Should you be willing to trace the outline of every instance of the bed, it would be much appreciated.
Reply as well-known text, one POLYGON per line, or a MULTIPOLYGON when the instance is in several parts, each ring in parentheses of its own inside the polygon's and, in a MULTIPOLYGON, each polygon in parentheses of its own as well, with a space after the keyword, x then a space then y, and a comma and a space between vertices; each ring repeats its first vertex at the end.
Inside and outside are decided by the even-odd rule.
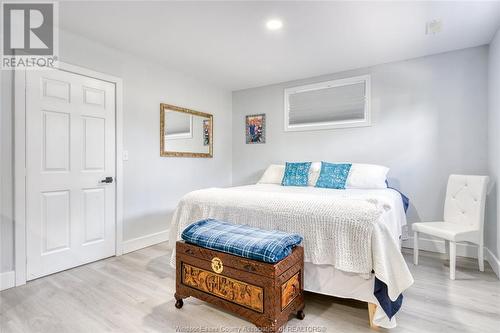
MULTIPOLYGON (((402 227, 407 224, 401 193, 389 188, 381 189, 349 189, 339 190, 310 187, 281 186, 276 184, 258 184, 253 185, 225 188, 213 188, 190 192, 182 198, 174 214, 170 230, 170 240, 172 245, 179 239, 182 230, 190 224, 204 218, 214 218, 237 224, 246 224, 265 229, 274 229, 298 233, 304 236, 305 269, 304 284, 305 290, 322 294, 359 300, 375 305, 372 321, 375 325, 387 328, 396 327, 395 315, 391 319, 382 308, 374 294, 375 280, 382 281, 387 288, 387 294, 392 301, 397 300, 401 293, 414 283, 400 250, 402 227)), ((175 253, 173 253, 171 263, 175 263, 175 253)))

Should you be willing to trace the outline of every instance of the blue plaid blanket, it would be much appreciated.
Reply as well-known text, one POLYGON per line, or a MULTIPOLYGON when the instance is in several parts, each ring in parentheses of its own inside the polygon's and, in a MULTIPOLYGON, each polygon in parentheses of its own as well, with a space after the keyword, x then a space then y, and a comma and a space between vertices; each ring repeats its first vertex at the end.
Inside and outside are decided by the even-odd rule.
POLYGON ((220 221, 213 219, 206 219, 194 223, 188 226, 182 233, 181 238, 189 243, 202 247, 235 255, 254 260, 270 263, 275 263, 285 258, 290 255, 294 247, 300 244, 303 238, 300 235, 287 233, 280 231, 270 231, 256 228, 245 225, 238 225, 220 221))

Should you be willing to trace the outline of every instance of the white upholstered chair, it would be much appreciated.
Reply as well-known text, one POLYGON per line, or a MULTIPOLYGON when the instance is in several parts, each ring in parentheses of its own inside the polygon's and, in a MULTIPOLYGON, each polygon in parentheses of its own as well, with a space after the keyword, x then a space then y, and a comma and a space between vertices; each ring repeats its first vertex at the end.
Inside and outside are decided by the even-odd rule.
POLYGON ((478 245, 478 259, 480 271, 484 271, 484 264, 483 245, 484 235, 483 231, 486 195, 489 178, 485 176, 459 175, 450 175, 448 182, 444 210, 444 221, 415 223, 411 226, 414 232, 414 264, 418 266, 418 237, 421 232, 430 235, 449 241, 450 263, 450 279, 455 280, 456 254, 456 242, 470 242, 478 245))

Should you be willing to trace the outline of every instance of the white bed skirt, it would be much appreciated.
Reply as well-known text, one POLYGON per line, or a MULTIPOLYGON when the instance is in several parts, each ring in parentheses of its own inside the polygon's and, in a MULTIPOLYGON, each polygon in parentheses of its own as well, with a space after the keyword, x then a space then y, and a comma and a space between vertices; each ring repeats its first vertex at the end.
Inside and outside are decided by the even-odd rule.
POLYGON ((392 328, 396 327, 396 320, 395 316, 390 320, 385 314, 383 310, 379 305, 378 301, 374 295, 374 274, 370 279, 365 279, 356 274, 341 271, 330 265, 317 265, 306 262, 304 265, 304 289, 307 291, 330 296, 353 299, 378 305, 376 311, 374 318, 374 323, 379 326, 386 328, 392 328))

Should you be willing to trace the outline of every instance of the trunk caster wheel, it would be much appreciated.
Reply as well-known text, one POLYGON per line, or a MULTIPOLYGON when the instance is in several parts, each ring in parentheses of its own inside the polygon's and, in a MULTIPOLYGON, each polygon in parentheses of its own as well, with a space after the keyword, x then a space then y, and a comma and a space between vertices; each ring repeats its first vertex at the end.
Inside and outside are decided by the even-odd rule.
POLYGON ((175 304, 175 306, 177 309, 181 309, 183 306, 183 301, 182 299, 178 299, 175 304))
POLYGON ((296 317, 298 318, 296 319, 303 320, 305 318, 305 314, 303 310, 299 310, 297 313, 296 317))

